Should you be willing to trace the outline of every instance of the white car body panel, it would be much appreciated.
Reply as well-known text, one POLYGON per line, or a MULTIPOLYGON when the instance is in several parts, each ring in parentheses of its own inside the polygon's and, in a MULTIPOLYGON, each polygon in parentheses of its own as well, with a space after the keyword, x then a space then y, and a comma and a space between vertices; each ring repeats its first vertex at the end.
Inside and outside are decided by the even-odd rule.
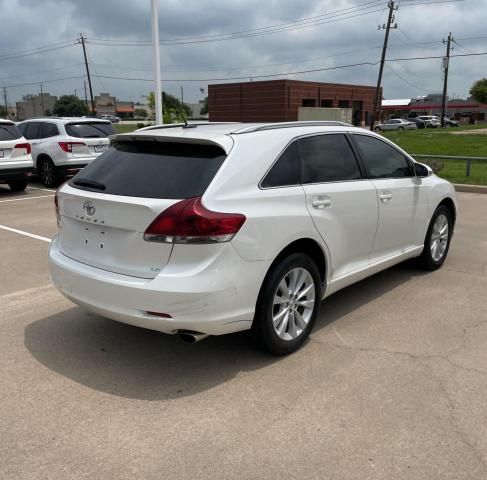
POLYGON ((66 183, 58 192, 60 228, 50 247, 49 258, 51 278, 58 289, 77 304, 112 319, 168 333, 186 330, 218 335, 250 328, 260 288, 273 262, 285 248, 294 242, 305 239, 314 241, 324 254, 327 266, 324 276, 324 297, 368 276, 421 253, 427 229, 433 212, 444 199, 456 200, 453 185, 436 176, 323 183, 271 188, 261 188, 260 183, 274 162, 293 139, 312 134, 339 133, 358 133, 374 136, 390 144, 414 162, 403 150, 376 134, 352 127, 307 125, 235 134, 243 126, 223 124, 188 128, 148 129, 118 136, 114 139, 134 140, 140 137, 170 142, 217 144, 227 153, 227 157, 202 196, 202 205, 211 211, 244 214, 247 220, 230 243, 202 245, 149 243, 143 240, 143 232, 156 216, 177 201, 109 195, 75 188, 66 183), (96 202, 97 213, 91 220, 82 214, 85 201, 96 202), (315 200, 331 200, 322 209, 312 207, 315 200), (393 194, 388 201, 381 201, 380 195, 385 189, 393 194), (161 318, 146 312, 168 313, 173 318, 161 318), (103 239, 112 237, 112 243, 103 239))
MULTIPOLYGON (((23 148, 16 148, 17 145, 30 143, 22 135, 19 138, 6 140, 0 140, 0 180, 3 175, 7 175, 11 172, 25 172, 25 175, 33 170, 33 164, 32 155, 23 148)), ((16 124, 9 120, 0 119, 0 128, 2 125, 9 126, 13 126, 16 124)))

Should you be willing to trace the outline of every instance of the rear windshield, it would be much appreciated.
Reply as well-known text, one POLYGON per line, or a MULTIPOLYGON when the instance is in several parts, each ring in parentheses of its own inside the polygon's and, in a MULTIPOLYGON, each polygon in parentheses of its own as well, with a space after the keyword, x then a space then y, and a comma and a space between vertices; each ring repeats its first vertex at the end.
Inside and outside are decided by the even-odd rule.
POLYGON ((0 141, 4 141, 13 140, 19 139, 22 136, 16 125, 0 123, 0 141))
POLYGON ((68 135, 73 137, 82 138, 104 138, 108 136, 116 133, 115 129, 111 123, 99 122, 84 122, 82 123, 66 124, 65 128, 68 135))
POLYGON ((115 195, 149 198, 182 199, 200 196, 204 193, 225 159, 225 153, 219 146, 164 142, 144 141, 132 141, 117 143, 77 174, 70 182, 72 187, 115 195))

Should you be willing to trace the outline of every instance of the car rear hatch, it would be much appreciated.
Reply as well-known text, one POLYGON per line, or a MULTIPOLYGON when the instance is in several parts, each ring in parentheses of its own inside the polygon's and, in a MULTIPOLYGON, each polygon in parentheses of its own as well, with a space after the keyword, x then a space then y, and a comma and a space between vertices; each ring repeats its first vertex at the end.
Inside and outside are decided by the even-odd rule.
POLYGON ((28 160, 30 148, 18 129, 13 123, 8 122, 0 122, 0 166, 5 168, 7 164, 13 164, 22 160, 28 160))
POLYGON ((73 160, 79 159, 81 161, 89 157, 95 158, 99 155, 107 150, 109 146, 109 141, 108 137, 116 133, 112 124, 107 121, 94 120, 92 121, 82 121, 70 122, 65 125, 66 132, 71 138, 71 151, 73 160))
POLYGON ((226 155, 223 149, 217 145, 168 142, 147 138, 143 140, 118 141, 106 152, 80 172, 58 192, 59 224, 59 248, 63 254, 82 263, 113 272, 143 278, 153 278, 162 270, 169 260, 173 247, 173 243, 158 243, 144 240, 144 233, 152 222, 165 210, 180 200, 201 196, 222 164, 226 155))

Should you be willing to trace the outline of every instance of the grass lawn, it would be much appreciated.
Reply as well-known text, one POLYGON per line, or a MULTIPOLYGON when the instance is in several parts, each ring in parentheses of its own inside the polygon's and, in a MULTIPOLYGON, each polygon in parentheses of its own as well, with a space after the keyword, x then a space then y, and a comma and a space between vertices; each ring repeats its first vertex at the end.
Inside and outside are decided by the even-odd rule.
MULTIPOLYGON (((386 132, 382 134, 411 154, 426 154, 460 156, 487 157, 487 135, 454 135, 453 132, 474 130, 487 127, 486 125, 478 125, 474 126, 463 126, 458 128, 440 129, 425 129, 397 132, 386 132)), ((466 176, 466 161, 446 160, 440 160, 444 165, 438 175, 455 183, 483 184, 487 186, 487 162, 472 162, 470 178, 466 176)))
POLYGON ((115 124, 113 125, 117 133, 126 133, 131 132, 139 128, 137 126, 136 124, 115 124))

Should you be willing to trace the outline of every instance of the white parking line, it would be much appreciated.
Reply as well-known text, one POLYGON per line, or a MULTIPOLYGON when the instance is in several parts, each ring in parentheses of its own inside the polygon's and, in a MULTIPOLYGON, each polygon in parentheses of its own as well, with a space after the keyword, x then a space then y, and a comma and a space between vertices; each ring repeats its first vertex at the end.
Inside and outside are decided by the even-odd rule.
POLYGON ((55 192, 56 190, 44 188, 28 186, 27 189, 39 190, 51 192, 55 192))
POLYGON ((51 239, 33 234, 20 230, 5 226, 4 225, 0 225, 0 229, 26 236, 32 238, 46 242, 50 243, 51 239))
POLYGON ((54 197, 56 195, 45 195, 41 196, 36 196, 24 198, 19 198, 4 200, 0 200, 0 203, 13 202, 19 201, 23 201, 35 199, 46 198, 54 197))

